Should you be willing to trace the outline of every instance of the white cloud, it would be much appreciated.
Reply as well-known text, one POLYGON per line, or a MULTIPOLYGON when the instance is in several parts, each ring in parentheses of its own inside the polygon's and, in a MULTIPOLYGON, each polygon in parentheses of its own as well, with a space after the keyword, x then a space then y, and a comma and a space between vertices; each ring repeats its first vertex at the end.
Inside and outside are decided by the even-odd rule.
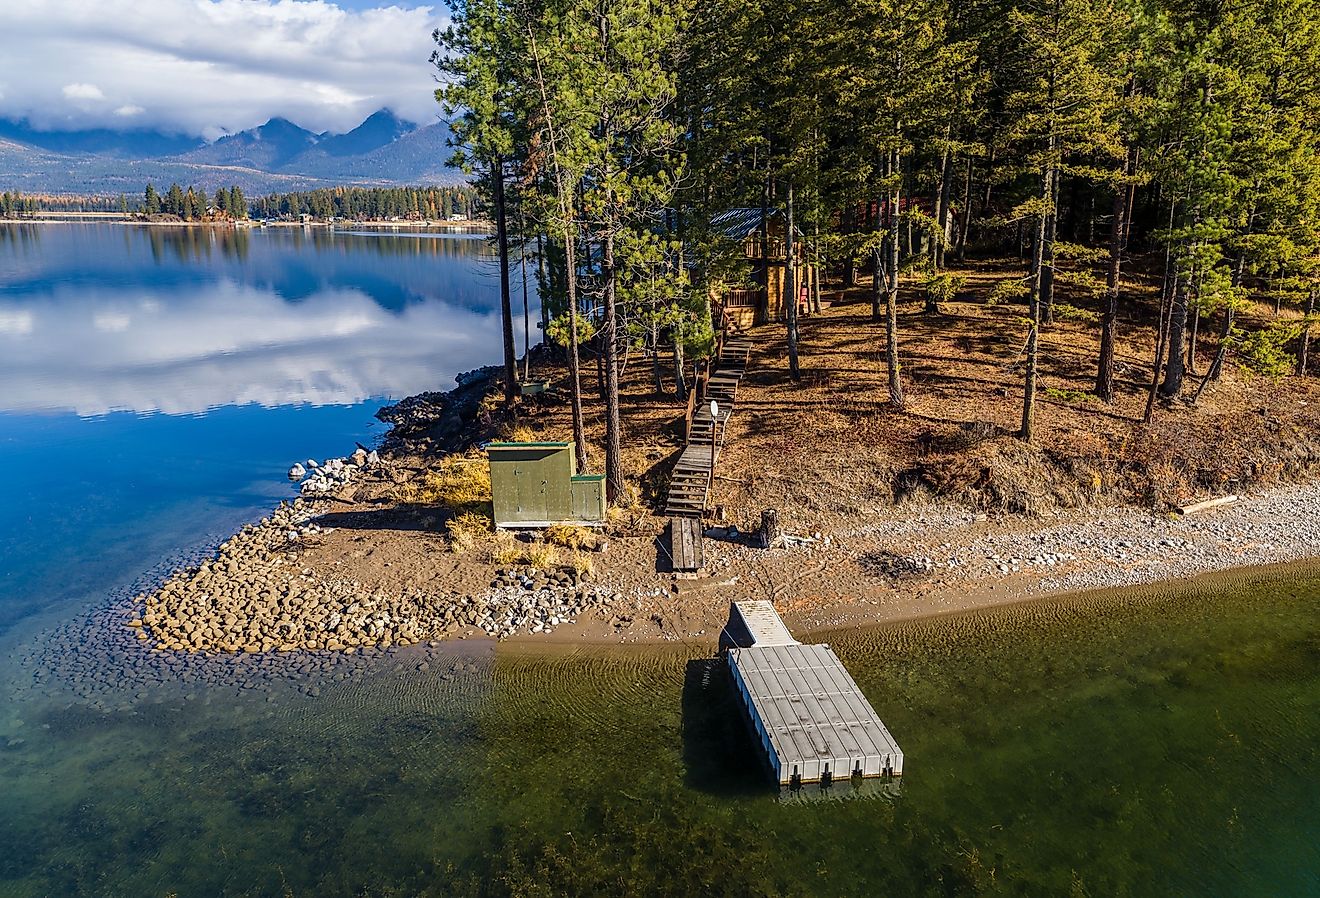
POLYGON ((39 127, 121 126, 131 116, 135 123, 208 136, 250 128, 273 116, 283 116, 314 130, 347 130, 376 109, 387 107, 421 124, 434 121, 439 109, 433 100, 432 30, 446 21, 439 6, 395 6, 355 11, 324 0, 33 0, 0 0, 0 34, 5 34, 5 52, 0 55, 0 116, 29 118, 39 127), (68 73, 76 73, 77 82, 67 83, 68 73))
POLYGON ((66 84, 62 89, 63 95, 69 100, 98 101, 106 99, 103 93, 95 84, 81 83, 66 84))
POLYGON ((490 347, 499 345, 499 315, 434 301, 409 305, 401 312, 389 312, 357 289, 328 290, 295 305, 268 290, 223 280, 164 304, 143 303, 129 292, 68 288, 34 299, 0 300, 0 412, 72 411, 85 416, 120 410, 190 415, 227 405, 349 404, 377 396, 404 396, 428 389, 445 388, 455 374, 489 362, 490 347))
POLYGON ((10 310, 6 309, 0 309, 0 334, 19 335, 27 335, 33 332, 35 316, 31 310, 23 309, 10 310))

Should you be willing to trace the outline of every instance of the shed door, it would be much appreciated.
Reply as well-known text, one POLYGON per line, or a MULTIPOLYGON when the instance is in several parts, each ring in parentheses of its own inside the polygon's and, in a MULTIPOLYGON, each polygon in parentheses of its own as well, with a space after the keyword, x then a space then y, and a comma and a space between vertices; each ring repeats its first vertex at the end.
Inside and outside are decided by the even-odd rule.
POLYGON ((549 520, 548 497, 548 483, 545 477, 544 465, 533 463, 516 465, 514 470, 519 514, 519 519, 524 522, 536 522, 549 520))

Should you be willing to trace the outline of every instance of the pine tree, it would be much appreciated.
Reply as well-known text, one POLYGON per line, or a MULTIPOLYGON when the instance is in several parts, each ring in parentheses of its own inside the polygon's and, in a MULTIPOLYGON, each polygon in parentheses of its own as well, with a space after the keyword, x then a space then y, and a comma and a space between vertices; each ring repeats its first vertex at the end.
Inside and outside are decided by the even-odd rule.
POLYGON ((1028 308, 1025 385, 1020 436, 1024 441, 1032 440, 1036 394, 1040 326, 1051 308, 1061 175, 1071 172, 1077 177, 1095 169, 1095 159, 1112 167, 1127 156, 1117 132, 1117 112, 1123 88, 1113 64, 1122 13, 1113 3, 1088 0, 1038 0, 1015 9, 1010 16, 1020 47, 1022 63, 1018 84, 1006 104, 1014 120, 1008 135, 1022 153, 1024 163, 1039 178, 1036 195, 1018 205, 1013 217, 1032 221, 1032 260, 1027 278, 1028 308))
POLYGON ((161 200, 155 189, 151 184, 147 184, 144 193, 144 200, 143 211, 148 215, 154 215, 161 213, 161 200))
POLYGON ((178 216, 182 216, 184 212, 184 192, 178 183, 172 183, 167 193, 162 205, 162 210, 167 214, 178 216))

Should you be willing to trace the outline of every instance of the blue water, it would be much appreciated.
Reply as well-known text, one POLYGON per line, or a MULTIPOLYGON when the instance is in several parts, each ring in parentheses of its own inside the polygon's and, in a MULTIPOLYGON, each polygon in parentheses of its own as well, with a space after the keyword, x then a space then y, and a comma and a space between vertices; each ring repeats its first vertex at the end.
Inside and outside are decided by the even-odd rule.
POLYGON ((282 475, 293 461, 350 453, 356 440, 368 444, 384 429, 372 416, 386 399, 453 386, 453 375, 493 361, 499 354, 497 279, 485 239, 475 234, 339 234, 320 229, 243 230, 52 224, 0 227, 0 458, 10 474, 0 478, 0 636, 25 617, 66 604, 92 600, 173 556, 260 514, 294 492, 282 475))

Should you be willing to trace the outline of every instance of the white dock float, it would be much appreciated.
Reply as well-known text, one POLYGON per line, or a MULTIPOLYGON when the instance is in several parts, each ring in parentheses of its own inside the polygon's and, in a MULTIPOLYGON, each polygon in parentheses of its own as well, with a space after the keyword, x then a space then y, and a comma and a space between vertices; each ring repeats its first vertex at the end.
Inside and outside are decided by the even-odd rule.
POLYGON ((853 778, 898 777, 904 772, 902 751, 833 650, 827 645, 804 645, 794 640, 769 601, 734 602, 725 636, 732 645, 726 653, 729 667, 751 727, 757 736, 773 776, 781 786, 847 781, 853 778))

